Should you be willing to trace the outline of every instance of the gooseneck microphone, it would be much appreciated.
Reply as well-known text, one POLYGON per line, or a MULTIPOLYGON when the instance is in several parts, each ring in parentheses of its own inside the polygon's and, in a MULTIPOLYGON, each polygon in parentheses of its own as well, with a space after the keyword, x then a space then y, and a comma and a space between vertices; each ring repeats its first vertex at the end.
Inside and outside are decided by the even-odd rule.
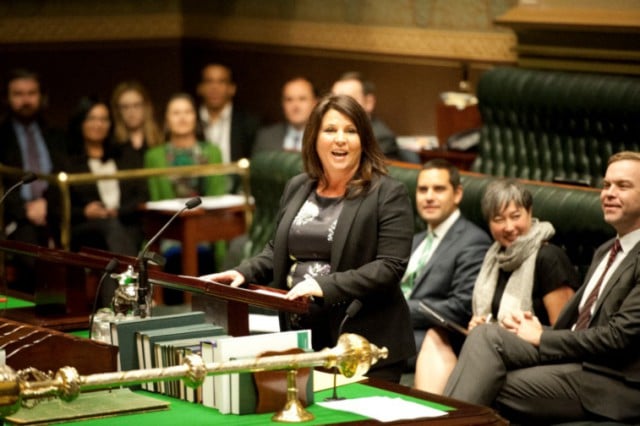
MULTIPOLYGON (((339 326, 338 333, 338 337, 342 334, 344 326, 347 320, 354 317, 361 310, 362 306, 362 302, 358 299, 354 299, 351 303, 346 309, 345 316, 341 322, 339 326)), ((333 367, 333 392, 331 397, 325 398, 325 401, 335 401, 345 399, 337 396, 337 373, 338 371, 336 367, 333 367)))
POLYGON ((139 253, 136 259, 136 264, 138 267, 138 304, 140 308, 141 317, 146 317, 147 313, 147 297, 149 293, 149 287, 147 265, 147 253, 150 247, 160 236, 166 229, 180 214, 186 210, 189 210, 200 205, 202 201, 200 197, 194 197, 185 202, 184 207, 177 211, 165 224, 147 243, 139 253))
POLYGON ((5 192, 0 200, 0 204, 2 204, 5 200, 8 195, 23 185, 28 184, 36 180, 37 176, 32 172, 27 172, 22 176, 21 180, 12 186, 6 191, 5 192))
MULTIPOLYGON (((17 183, 13 185, 7 190, 4 193, 0 199, 0 205, 2 205, 9 194, 10 194, 23 185, 28 184, 32 182, 38 178, 33 172, 26 172, 22 177, 17 183)), ((0 230, 0 239, 4 240, 6 237, 4 228, 0 230)))
POLYGON ((119 262, 116 258, 112 258, 106 266, 97 286, 91 313, 89 328, 89 340, 92 336, 93 326, 97 304, 98 299, 101 291, 101 288, 107 276, 108 276, 116 269, 119 264, 119 262))

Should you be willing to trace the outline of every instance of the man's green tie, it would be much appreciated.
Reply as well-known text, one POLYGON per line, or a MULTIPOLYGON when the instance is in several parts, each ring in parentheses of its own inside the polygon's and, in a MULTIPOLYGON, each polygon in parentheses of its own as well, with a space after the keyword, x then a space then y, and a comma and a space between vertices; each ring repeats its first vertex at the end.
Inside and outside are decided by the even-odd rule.
POLYGON ((408 268, 401 282, 401 288, 406 299, 409 299, 409 297, 413 288, 416 276, 421 272, 424 267, 434 239, 434 235, 432 232, 428 232, 423 243, 417 263, 415 263, 415 269, 408 268))

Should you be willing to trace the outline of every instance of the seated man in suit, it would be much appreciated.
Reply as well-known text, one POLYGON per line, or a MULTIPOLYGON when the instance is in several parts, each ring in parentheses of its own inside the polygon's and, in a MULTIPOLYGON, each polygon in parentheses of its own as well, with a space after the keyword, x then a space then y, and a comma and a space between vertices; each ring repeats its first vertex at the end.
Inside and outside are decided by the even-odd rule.
MULTIPOLYGON (((7 84, 9 114, 0 126, 0 161, 5 165, 37 173, 47 174, 63 170, 66 162, 67 144, 63 133, 47 126, 43 118, 43 98, 39 76, 34 71, 17 69, 10 72, 7 84)), ((24 185, 18 190, 9 195, 4 204, 4 219, 5 229, 0 230, 11 239, 43 246, 54 244, 58 235, 60 218, 59 192, 44 180, 38 180, 28 185, 24 185)), ((33 288, 33 259, 17 257, 15 263, 18 270, 19 288, 28 292, 33 288)), ((17 178, 6 178, 3 183, 5 190, 17 182, 17 178)))
POLYGON ((640 153, 627 151, 615 154, 609 160, 600 197, 605 219, 617 232, 617 237, 603 244, 596 252, 584 284, 567 304, 552 328, 543 328, 532 312, 515 312, 504 320, 501 327, 493 325, 478 325, 467 337, 458 362, 445 388, 445 394, 461 400, 484 405, 496 404, 509 419, 537 424, 583 420, 609 419, 637 423, 640 419, 640 299, 640 153))
POLYGON ((402 150, 398 146, 395 134, 385 123, 373 114, 376 104, 375 87, 374 83, 364 78, 360 72, 346 72, 333 84, 331 92, 336 95, 348 95, 355 99, 365 110, 370 117, 372 129, 375 137, 381 149, 387 158, 395 160, 399 160, 420 163, 419 158, 416 154, 402 150))
POLYGON ((420 309, 419 303, 423 302, 448 320, 457 324, 466 325, 471 317, 471 298, 474 284, 485 254, 491 244, 491 239, 484 231, 462 216, 458 207, 463 197, 463 190, 458 169, 447 161, 442 159, 434 159, 424 164, 417 181, 416 200, 417 211, 427 225, 427 231, 414 235, 412 254, 401 284, 409 306, 417 349, 419 352, 427 329, 439 323, 420 309))
POLYGON ((213 63, 205 66, 202 71, 201 81, 198 86, 197 91, 203 102, 199 111, 199 115, 204 127, 206 140, 220 148, 223 162, 236 161, 241 158, 249 158, 259 124, 259 120, 232 103, 237 88, 230 68, 221 64, 213 63))
POLYGON ((282 108, 286 121, 278 123, 259 129, 252 153, 261 151, 276 150, 301 151, 303 131, 310 115, 317 102, 317 92, 312 82, 304 77, 296 77, 287 81, 284 85, 282 91, 282 108))

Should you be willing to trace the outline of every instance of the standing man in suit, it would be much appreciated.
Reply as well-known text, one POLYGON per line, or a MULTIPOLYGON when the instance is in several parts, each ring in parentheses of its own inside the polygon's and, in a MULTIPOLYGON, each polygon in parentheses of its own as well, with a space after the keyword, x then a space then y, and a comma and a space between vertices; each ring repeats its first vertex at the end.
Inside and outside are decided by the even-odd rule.
POLYGON ((474 284, 485 254, 491 244, 491 240, 487 233, 462 216, 458 208, 463 196, 463 190, 458 169, 447 161, 442 159, 434 159, 424 164, 417 180, 416 205, 418 213, 427 225, 427 230, 414 235, 412 254, 406 271, 400 283, 409 305, 416 344, 416 349, 419 351, 427 329, 438 324, 436 320, 423 312, 418 303, 423 302, 448 320, 458 324, 466 325, 471 317, 471 298, 474 284))
POLYGON ((317 92, 312 82, 304 77, 296 77, 287 81, 284 85, 282 91, 282 108, 286 121, 278 123, 259 129, 254 147, 253 152, 281 150, 292 151, 301 151, 303 132, 310 115, 317 102, 317 92))
POLYGON ((355 99, 365 110, 369 116, 374 136, 386 158, 399 160, 401 155, 394 132, 381 120, 373 115, 376 104, 375 87, 374 83, 364 78, 360 72, 346 72, 333 84, 331 92, 335 95, 348 95, 355 99))
POLYGON ((466 340, 457 365, 445 389, 445 394, 462 400, 485 405, 496 404, 507 416, 517 420, 524 418, 537 424, 580 420, 605 419, 636 422, 640 420, 640 301, 640 153, 626 151, 610 157, 600 197, 605 219, 617 232, 617 237, 603 244, 596 252, 584 284, 564 308, 553 328, 542 328, 538 319, 529 312, 515 313, 504 321, 504 327, 481 325, 475 328, 466 340))
POLYGON ((221 150, 223 163, 235 161, 241 158, 249 158, 256 135, 259 123, 258 119, 232 104, 236 89, 231 69, 224 65, 216 63, 205 65, 202 71, 201 78, 197 91, 203 102, 198 114, 204 126, 206 140, 218 146, 221 150))
MULTIPOLYGON (((18 168, 36 173, 47 174, 64 170, 67 144, 63 133, 47 126, 43 118, 43 96, 39 77, 35 72, 22 69, 17 69, 10 72, 7 82, 7 99, 10 112, 0 126, 0 160, 4 165, 18 168)), ((10 239, 43 246, 53 245, 59 230, 59 218, 60 208, 58 190, 43 180, 38 180, 28 185, 23 185, 19 191, 15 191, 5 200, 4 211, 4 219, 5 229, 1 230, 10 239)), ((21 289, 28 291, 33 287, 32 277, 33 269, 27 258, 16 257, 16 261, 21 289)), ((5 189, 16 183, 19 179, 6 177, 3 182, 5 189)))

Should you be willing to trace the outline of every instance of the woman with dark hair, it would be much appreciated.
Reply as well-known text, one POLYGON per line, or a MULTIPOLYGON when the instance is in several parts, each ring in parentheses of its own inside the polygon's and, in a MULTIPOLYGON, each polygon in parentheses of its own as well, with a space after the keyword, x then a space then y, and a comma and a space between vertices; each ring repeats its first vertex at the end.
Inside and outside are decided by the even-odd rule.
MULTIPOLYGON (((146 183, 142 180, 131 180, 124 183, 114 179, 101 180, 96 183, 71 185, 70 190, 72 205, 72 225, 71 246, 72 250, 78 250, 83 246, 93 247, 107 250, 114 253, 132 256, 137 254, 143 238, 138 209, 147 199, 146 183)), ((74 173, 112 174, 120 170, 135 168, 135 164, 128 163, 127 158, 114 156, 111 140, 111 117, 107 103, 96 97, 87 97, 80 100, 70 123, 69 134, 76 153, 70 164, 68 172, 74 173)), ((112 292, 105 288, 105 295, 102 299, 102 305, 108 305, 112 292)))
POLYGON ((350 304, 356 299, 362 303, 362 309, 345 323, 343 331, 359 334, 378 346, 386 346, 389 350, 389 358, 374 365, 367 375, 399 382, 407 358, 414 354, 415 348, 407 305, 399 285, 410 254, 412 234, 412 210, 406 187, 387 176, 383 155, 373 135, 367 114, 358 103, 348 96, 327 96, 320 101, 312 113, 304 132, 302 155, 305 172, 289 180, 282 196, 274 237, 258 255, 242 263, 234 269, 204 277, 234 286, 250 283, 270 284, 288 290, 287 299, 308 298, 312 301, 311 314, 304 316, 281 314, 281 329, 311 328, 314 349, 318 350, 336 343, 340 325, 350 304))

